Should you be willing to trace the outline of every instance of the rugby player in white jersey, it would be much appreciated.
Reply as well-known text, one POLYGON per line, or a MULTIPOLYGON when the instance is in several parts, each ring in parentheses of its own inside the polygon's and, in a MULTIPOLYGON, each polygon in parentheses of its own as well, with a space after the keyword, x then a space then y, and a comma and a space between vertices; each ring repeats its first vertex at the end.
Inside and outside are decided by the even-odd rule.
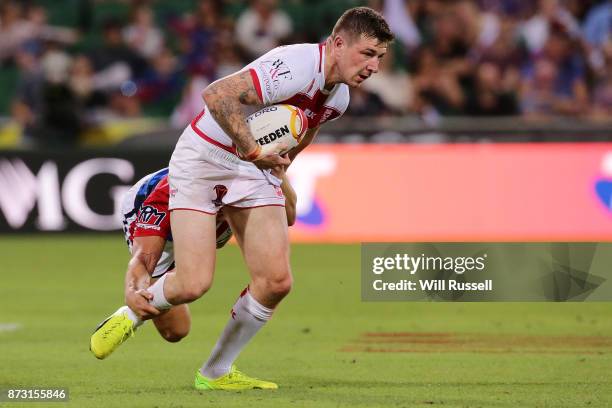
MULTIPOLYGON (((169 190, 167 178, 168 169, 165 168, 144 177, 135 184, 125 195, 122 201, 122 220, 126 241, 132 256, 125 276, 125 296, 126 304, 99 325, 90 338, 90 349, 97 358, 103 359, 116 349, 104 347, 109 341, 119 345, 128 337, 147 319, 152 319, 155 326, 162 337, 169 342, 178 342, 190 332, 190 316, 188 306, 184 304, 178 305, 162 313, 147 302, 153 297, 146 289, 159 278, 167 273, 173 273, 174 263, 173 243, 170 222, 170 213, 168 209, 169 190), (122 319, 110 322, 112 316, 127 314, 128 320, 122 319), (123 322, 128 324, 120 324, 123 330, 113 330, 111 326, 123 322)), ((286 198, 286 213, 289 227, 295 222, 296 195, 284 173, 279 175, 282 180, 281 189, 286 198)), ((221 248, 232 238, 232 231, 220 211, 216 223, 216 247, 221 248)))
POLYGON ((339 19, 324 44, 298 44, 275 48, 236 73, 216 81, 208 86, 203 93, 205 108, 183 132, 170 160, 169 172, 171 220, 176 264, 175 274, 165 274, 148 289, 154 298, 149 303, 158 310, 163 310, 198 299, 210 288, 214 275, 216 213, 222 209, 240 246, 251 280, 233 307, 231 316, 207 361, 196 373, 195 387, 200 390, 223 389, 278 389, 276 384, 247 376, 236 369, 233 363, 246 344, 270 318, 279 302, 289 293, 292 283, 287 224, 283 196, 278 194, 280 182, 270 170, 289 165, 291 160, 313 140, 322 124, 343 114, 349 102, 349 87, 357 87, 378 71, 380 61, 394 37, 383 17, 371 8, 357 7, 346 11, 339 19), (264 153, 256 143, 245 121, 247 105, 258 107, 287 102, 299 107, 308 115, 309 128, 300 145, 284 156, 271 152, 264 153))

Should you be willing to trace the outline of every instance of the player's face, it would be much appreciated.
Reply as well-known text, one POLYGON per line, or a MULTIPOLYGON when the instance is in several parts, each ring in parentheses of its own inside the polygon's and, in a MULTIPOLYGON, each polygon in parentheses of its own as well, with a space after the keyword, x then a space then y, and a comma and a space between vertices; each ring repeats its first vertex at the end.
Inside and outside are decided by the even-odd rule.
POLYGON ((365 80, 378 71, 380 62, 387 50, 387 43, 381 43, 376 39, 362 36, 360 38, 345 42, 337 49, 339 53, 338 64, 339 73, 343 82, 352 87, 359 87, 365 80))

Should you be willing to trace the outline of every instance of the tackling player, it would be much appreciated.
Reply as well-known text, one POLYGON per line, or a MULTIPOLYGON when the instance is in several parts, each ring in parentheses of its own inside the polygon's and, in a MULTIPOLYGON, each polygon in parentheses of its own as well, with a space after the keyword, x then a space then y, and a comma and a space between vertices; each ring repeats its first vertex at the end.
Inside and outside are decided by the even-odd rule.
MULTIPOLYGON (((122 202, 123 227, 127 244, 132 256, 125 276, 125 294, 126 304, 98 325, 90 339, 90 350, 99 359, 104 359, 109 355, 135 331, 146 319, 151 319, 162 337, 169 342, 177 342, 187 335, 190 329, 190 316, 187 304, 178 305, 168 310, 161 312, 149 304, 153 296, 146 289, 164 274, 174 273, 174 257, 168 205, 169 191, 167 177, 168 169, 166 168, 141 178, 126 194, 122 202)), ((286 198, 286 213, 289 226, 293 225, 295 218, 296 195, 283 171, 281 189, 286 198)), ((232 236, 231 229, 220 211, 217 217, 216 240, 217 248, 222 248, 232 236)))
POLYGON ((206 107, 183 132, 171 157, 169 171, 170 196, 169 200, 177 273, 164 275, 148 289, 154 297, 150 302, 156 309, 163 310, 198 299, 209 289, 213 281, 216 243, 214 239, 217 213, 222 209, 240 246, 251 280, 232 308, 233 313, 208 359, 196 373, 195 388, 202 390, 227 389, 279 388, 276 384, 251 378, 235 369, 234 362, 243 348, 271 317, 276 307, 289 292, 292 285, 287 224, 283 198, 276 193, 281 183, 270 171, 275 168, 289 165, 291 160, 313 140, 322 124, 343 115, 349 101, 349 87, 357 87, 378 71, 380 61, 394 37, 381 14, 367 7, 357 7, 348 10, 340 17, 324 44, 298 44, 275 48, 235 73, 212 83, 202 92, 206 107), (298 146, 285 157, 273 152, 264 154, 255 141, 246 123, 245 106, 267 106, 278 103, 287 103, 301 108, 307 115, 309 129, 298 146))

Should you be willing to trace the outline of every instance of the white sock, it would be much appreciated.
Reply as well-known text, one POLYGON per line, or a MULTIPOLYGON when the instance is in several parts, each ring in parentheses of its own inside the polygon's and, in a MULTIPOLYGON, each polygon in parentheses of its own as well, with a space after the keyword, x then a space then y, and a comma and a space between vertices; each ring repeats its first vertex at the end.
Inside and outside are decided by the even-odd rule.
POLYGON ((127 313, 128 318, 133 322, 133 328, 135 329, 142 325, 144 321, 140 319, 136 313, 130 308, 126 305, 120 308, 114 313, 115 315, 123 313, 127 313))
POLYGON ((262 305, 255 300, 249 292, 247 287, 241 294, 232 309, 232 316, 226 325, 211 354, 208 360, 200 370, 201 374, 210 379, 214 379, 226 374, 230 371, 231 366, 243 348, 249 341, 271 317, 273 310, 262 305))
POLYGON ((168 275, 166 273, 160 278, 152 285, 147 289, 153 295, 153 299, 149 302, 152 306, 161 311, 169 309, 174 305, 168 302, 164 294, 164 283, 168 275))

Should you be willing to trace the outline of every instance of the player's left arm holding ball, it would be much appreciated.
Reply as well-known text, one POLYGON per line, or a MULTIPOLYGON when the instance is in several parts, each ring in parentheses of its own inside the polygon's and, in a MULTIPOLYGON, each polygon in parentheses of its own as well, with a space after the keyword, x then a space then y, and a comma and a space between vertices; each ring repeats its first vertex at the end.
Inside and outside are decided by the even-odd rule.
POLYGON ((252 78, 250 71, 241 71, 233 75, 216 81, 207 87, 202 96, 211 114, 220 126, 230 137, 237 148, 237 151, 242 159, 253 163, 260 168, 267 169, 290 164, 288 159, 279 155, 280 148, 270 151, 262 151, 261 146, 256 143, 246 123, 246 116, 241 105, 254 106, 261 105, 265 102, 258 92, 252 78))
POLYGON ((306 53, 301 49, 281 47, 263 57, 256 60, 235 74, 216 81, 209 85, 203 93, 203 97, 212 116, 232 140, 243 159, 252 162, 258 167, 263 169, 289 165, 291 157, 310 143, 316 133, 315 129, 309 130, 296 148, 296 153, 289 153, 289 157, 277 155, 282 146, 278 145, 273 149, 267 150, 256 143, 245 121, 243 106, 268 106, 279 103, 286 103, 289 98, 305 90, 311 82, 318 63, 310 53, 306 53))

